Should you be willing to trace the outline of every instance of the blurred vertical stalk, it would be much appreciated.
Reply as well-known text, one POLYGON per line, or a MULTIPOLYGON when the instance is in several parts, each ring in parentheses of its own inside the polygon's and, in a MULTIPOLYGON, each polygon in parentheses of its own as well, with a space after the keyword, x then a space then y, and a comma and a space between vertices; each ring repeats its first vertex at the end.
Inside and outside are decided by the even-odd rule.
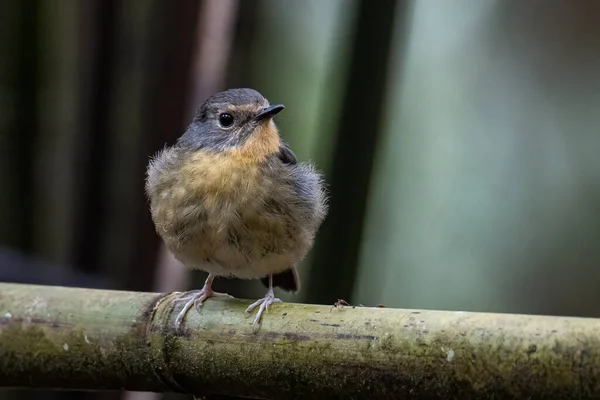
POLYGON ((237 8, 237 18, 235 22, 234 30, 232 41, 232 47, 230 51, 230 62, 228 63, 226 83, 228 87, 242 87, 247 86, 249 81, 253 75, 253 63, 249 61, 252 60, 253 49, 253 43, 255 42, 259 15, 259 0, 245 0, 240 3, 237 8))
POLYGON ((74 145, 74 152, 72 163, 74 174, 73 181, 77 190, 73 193, 74 197, 72 237, 74 244, 71 257, 75 265, 88 271, 99 272, 101 268, 99 255, 102 250, 102 235, 106 220, 104 198, 105 189, 104 184, 106 173, 108 114, 110 95, 113 87, 111 69, 115 52, 115 22, 118 18, 118 9, 115 0, 94 0, 82 3, 77 32, 81 37, 77 50, 81 74, 77 77, 80 81, 79 92, 78 124, 79 134, 74 145))
POLYGON ((357 270, 359 252, 371 172, 377 142, 380 135, 388 75, 388 67, 395 24, 398 19, 398 12, 405 13, 409 6, 409 1, 381 0, 375 8, 368 0, 357 1, 358 7, 349 59, 349 66, 340 113, 333 158, 327 180, 330 192, 330 212, 319 233, 313 252, 313 261, 309 278, 307 302, 316 303, 331 303, 338 298, 350 299, 357 270))
POLYGON ((39 25, 41 42, 40 63, 43 67, 40 71, 38 126, 38 137, 32 148, 31 157, 35 179, 33 183, 34 205, 32 212, 35 220, 33 252, 39 257, 63 267, 71 262, 70 258, 73 244, 73 197, 75 189, 73 185, 74 173, 72 166, 74 154, 74 145, 79 137, 77 103, 80 82, 78 78, 81 64, 78 56, 80 36, 72 34, 77 31, 78 18, 81 13, 80 3, 74 0, 48 0, 40 3, 40 18, 39 25))
POLYGON ((136 208, 143 207, 143 165, 147 142, 152 140, 152 131, 145 131, 149 119, 156 118, 155 114, 147 112, 149 85, 154 89, 156 84, 153 80, 157 69, 162 68, 164 53, 161 36, 164 31, 164 17, 157 14, 164 12, 162 4, 155 0, 143 2, 118 2, 115 20, 106 23, 114 25, 112 62, 108 67, 110 71, 109 94, 106 106, 105 149, 106 157, 103 161, 104 178, 97 184, 104 189, 100 195, 104 210, 103 224, 96 227, 100 235, 99 251, 97 257, 99 268, 114 277, 119 283, 119 287, 138 290, 150 287, 151 271, 142 274, 137 269, 138 279, 134 286, 128 280, 133 268, 124 268, 137 258, 147 265, 152 265, 154 244, 150 238, 145 251, 135 254, 140 250, 132 248, 132 243, 143 229, 136 220, 136 208), (153 47, 152 40, 160 39, 153 47))
POLYGON ((0 240, 6 245, 28 251, 32 249, 33 231, 33 204, 32 187, 33 173, 31 160, 32 146, 36 139, 37 127, 39 69, 38 0, 4 1, 0 7, 3 22, 2 29, 4 34, 0 40, 2 48, 0 66, 2 83, 0 95, 0 129, 1 134, 0 141, 1 163, 0 182, 2 193, 0 197, 0 240))

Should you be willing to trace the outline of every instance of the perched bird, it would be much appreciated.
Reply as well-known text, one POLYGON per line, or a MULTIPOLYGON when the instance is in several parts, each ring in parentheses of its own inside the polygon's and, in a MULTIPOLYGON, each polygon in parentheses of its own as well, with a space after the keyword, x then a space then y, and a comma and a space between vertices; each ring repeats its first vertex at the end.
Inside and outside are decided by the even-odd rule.
POLYGON ((173 302, 186 304, 176 318, 177 327, 191 306, 199 306, 210 297, 232 297, 225 293, 213 292, 212 285, 215 277, 220 276, 248 279, 260 279, 268 289, 265 297, 250 305, 246 313, 260 305, 254 321, 255 326, 260 320, 262 314, 271 304, 282 301, 275 297, 273 288, 278 287, 291 292, 299 291, 300 283, 295 265, 311 248, 317 231, 327 214, 327 201, 322 175, 309 163, 298 163, 294 154, 280 136, 272 117, 284 109, 284 105, 272 105, 257 91, 245 88, 227 90, 213 95, 202 104, 191 123, 175 144, 160 151, 152 158, 147 168, 146 189, 150 204, 151 216, 158 234, 175 257, 187 267, 210 273, 202 289, 179 295, 173 302))

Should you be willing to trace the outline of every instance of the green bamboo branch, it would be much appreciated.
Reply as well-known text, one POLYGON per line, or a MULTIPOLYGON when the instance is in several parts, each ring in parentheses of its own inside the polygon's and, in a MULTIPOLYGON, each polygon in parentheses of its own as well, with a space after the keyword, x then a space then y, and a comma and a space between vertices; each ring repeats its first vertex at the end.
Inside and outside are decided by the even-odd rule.
POLYGON ((600 398, 600 320, 596 319, 354 307, 334 309, 328 306, 276 303, 264 317, 259 332, 253 333, 252 316, 243 313, 248 301, 210 298, 199 312, 191 309, 180 333, 172 328, 175 315, 168 302, 173 295, 12 284, 0 284, 0 386, 9 387, 185 392, 200 395, 213 393, 259 398, 351 398, 355 399, 466 398, 579 398, 600 398), (156 311, 151 311, 162 297, 156 311))

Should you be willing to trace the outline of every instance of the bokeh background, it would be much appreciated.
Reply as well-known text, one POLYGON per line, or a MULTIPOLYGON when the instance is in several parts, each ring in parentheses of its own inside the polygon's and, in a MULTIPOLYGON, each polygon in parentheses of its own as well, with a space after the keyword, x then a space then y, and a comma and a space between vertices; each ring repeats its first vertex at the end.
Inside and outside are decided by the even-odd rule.
MULTIPOLYGON (((287 105, 275 121, 300 160, 312 160, 325 172, 331 196, 331 211, 309 256, 299 265, 304 288, 297 296, 281 295, 287 301, 333 304, 339 298, 358 305, 600 317, 600 2, 489 0, 422 1, 360 0, 138 0, 2 0, 0 8, 0 281, 148 291, 172 291, 200 287, 206 275, 188 272, 165 251, 153 230, 143 186, 148 157, 183 133, 200 102, 209 95, 229 87, 254 87, 272 101, 287 105)), ((1 399, 184 399, 190 397, 141 393, 69 393, 0 391, 1 399)), ((260 282, 219 279, 214 287, 239 297, 254 298, 264 295, 260 282)))

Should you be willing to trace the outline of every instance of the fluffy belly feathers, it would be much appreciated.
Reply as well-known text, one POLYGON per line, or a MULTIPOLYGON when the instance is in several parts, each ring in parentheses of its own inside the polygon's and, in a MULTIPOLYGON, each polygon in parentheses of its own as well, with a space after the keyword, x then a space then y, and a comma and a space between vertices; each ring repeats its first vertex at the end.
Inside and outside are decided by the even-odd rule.
POLYGON ((239 278, 252 279, 280 272, 290 267, 302 258, 312 243, 312 235, 302 227, 302 217, 294 207, 296 194, 289 183, 289 176, 286 172, 257 164, 245 164, 230 158, 198 152, 181 165, 155 162, 154 168, 163 168, 159 175, 161 180, 150 197, 152 215, 157 231, 169 249, 184 265, 219 275, 231 275, 239 278))

